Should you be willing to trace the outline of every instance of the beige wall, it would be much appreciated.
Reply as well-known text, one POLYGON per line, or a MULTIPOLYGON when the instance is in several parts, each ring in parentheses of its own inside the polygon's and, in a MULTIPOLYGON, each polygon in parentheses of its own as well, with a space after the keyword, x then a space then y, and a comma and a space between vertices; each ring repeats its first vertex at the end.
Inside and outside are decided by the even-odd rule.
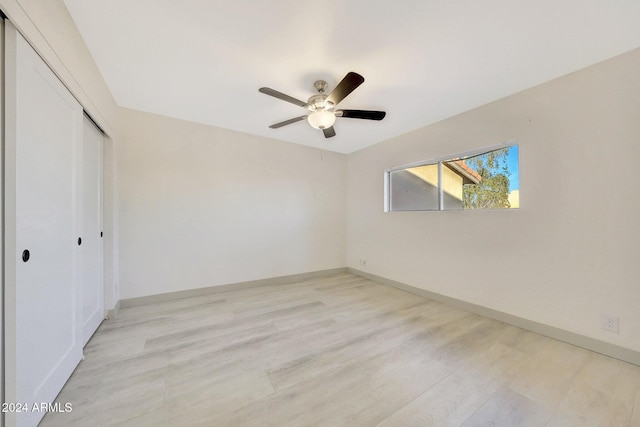
POLYGON ((635 190, 639 181, 640 137, 640 49, 627 54, 430 126, 348 155, 347 266, 400 282, 636 350, 640 350, 640 309, 640 264, 636 259, 638 255, 640 198, 635 190), (520 209, 488 211, 409 212, 383 213, 383 170, 387 168, 488 146, 514 140, 520 145, 520 209), (620 315, 620 334, 600 330, 601 313, 620 315), (611 185, 603 171, 615 171, 622 185, 611 185), (367 258, 367 267, 360 265, 360 258, 367 258))
POLYGON ((127 298, 344 267, 346 256, 346 184, 346 156, 300 145, 282 142, 132 110, 120 109, 119 130, 122 141, 119 154, 120 236, 121 298, 127 298))

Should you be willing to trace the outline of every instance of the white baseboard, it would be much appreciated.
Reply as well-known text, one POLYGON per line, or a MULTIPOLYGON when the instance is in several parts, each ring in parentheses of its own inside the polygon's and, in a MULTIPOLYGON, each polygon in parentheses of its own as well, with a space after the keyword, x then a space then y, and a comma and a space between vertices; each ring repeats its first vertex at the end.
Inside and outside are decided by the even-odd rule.
POLYGON ((121 302, 119 301, 117 301, 113 309, 109 310, 107 310, 106 314, 105 319, 113 319, 117 317, 119 311, 121 306, 121 302))
POLYGON ((468 302, 418 288, 399 282, 349 267, 347 271, 370 280, 437 301, 453 307, 468 311, 489 318, 509 324, 552 338, 636 365, 640 366, 640 352, 585 336, 533 321, 468 302))
POLYGON ((281 284, 293 283, 310 279, 338 274, 347 272, 347 268, 337 268, 332 269, 277 277, 213 286, 159 294, 120 300, 116 305, 118 309, 123 308, 165 302, 185 298, 201 296, 234 290, 246 289, 261 286, 269 286, 281 284))

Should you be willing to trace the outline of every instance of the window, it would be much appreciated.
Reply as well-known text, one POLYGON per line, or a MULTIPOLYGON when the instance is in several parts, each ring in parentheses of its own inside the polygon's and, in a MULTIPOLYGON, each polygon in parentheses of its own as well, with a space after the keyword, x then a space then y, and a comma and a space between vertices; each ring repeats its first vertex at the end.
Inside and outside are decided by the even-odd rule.
POLYGON ((518 145, 511 145, 454 156, 391 169, 385 172, 385 211, 416 211, 519 208, 518 145))

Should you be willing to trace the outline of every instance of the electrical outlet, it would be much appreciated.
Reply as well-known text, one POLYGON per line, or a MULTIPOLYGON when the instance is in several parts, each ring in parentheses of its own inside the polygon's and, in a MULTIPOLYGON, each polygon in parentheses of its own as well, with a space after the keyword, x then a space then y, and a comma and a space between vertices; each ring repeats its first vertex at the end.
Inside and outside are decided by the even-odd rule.
POLYGON ((601 319, 601 325, 602 329, 610 332, 619 333, 619 317, 614 315, 602 314, 601 319))
POLYGON ((360 258, 360 265, 364 267, 368 266, 367 265, 367 261, 366 258, 360 258))

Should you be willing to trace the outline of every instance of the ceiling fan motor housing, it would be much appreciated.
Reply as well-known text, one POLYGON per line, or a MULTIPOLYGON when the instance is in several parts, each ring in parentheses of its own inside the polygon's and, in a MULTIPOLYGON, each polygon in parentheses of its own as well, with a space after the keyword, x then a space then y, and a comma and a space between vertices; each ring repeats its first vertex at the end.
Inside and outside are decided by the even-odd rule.
POLYGON ((328 96, 323 94, 317 94, 312 96, 308 100, 308 106, 309 110, 313 111, 326 110, 330 110, 333 108, 333 104, 327 101, 326 100, 328 96))

